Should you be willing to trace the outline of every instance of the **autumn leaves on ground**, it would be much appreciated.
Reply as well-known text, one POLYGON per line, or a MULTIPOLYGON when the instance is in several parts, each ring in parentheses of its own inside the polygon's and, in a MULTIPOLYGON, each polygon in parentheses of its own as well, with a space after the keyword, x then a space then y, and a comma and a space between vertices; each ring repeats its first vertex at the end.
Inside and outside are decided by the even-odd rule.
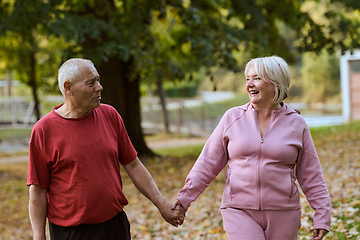
MULTIPOLYGON (((325 239, 343 239, 360 240, 360 234, 360 143, 360 122, 354 122, 348 125, 340 126, 319 128, 311 130, 321 162, 329 191, 332 199, 332 229, 325 239)), ((125 209, 131 223, 132 239, 175 239, 187 239, 191 240, 202 239, 226 239, 222 226, 222 222, 219 208, 225 179, 222 171, 210 186, 188 210, 185 222, 181 227, 175 228, 171 226, 164 221, 155 207, 134 188, 124 171, 122 171, 124 182, 124 191, 130 203, 125 209)), ((0 240, 23 239, 31 239, 31 228, 28 216, 28 189, 25 185, 27 167, 27 163, 0 164, 0 240)), ((200 151, 202 146, 194 146, 159 150, 156 152, 162 156, 151 159, 144 159, 146 166, 154 178, 161 191, 169 201, 173 201, 178 191, 183 186, 185 178, 200 151)), ((311 239, 312 216, 313 212, 303 197, 302 200, 302 228, 298 239, 311 239)))

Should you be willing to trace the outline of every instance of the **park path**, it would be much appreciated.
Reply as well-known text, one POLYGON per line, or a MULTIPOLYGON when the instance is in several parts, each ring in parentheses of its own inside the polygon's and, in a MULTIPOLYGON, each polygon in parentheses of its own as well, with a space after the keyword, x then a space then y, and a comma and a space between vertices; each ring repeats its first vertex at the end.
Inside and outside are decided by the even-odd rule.
POLYGON ((28 160, 28 156, 27 154, 25 155, 10 156, 0 157, 0 165, 3 164, 10 164, 22 162, 27 162, 28 160))

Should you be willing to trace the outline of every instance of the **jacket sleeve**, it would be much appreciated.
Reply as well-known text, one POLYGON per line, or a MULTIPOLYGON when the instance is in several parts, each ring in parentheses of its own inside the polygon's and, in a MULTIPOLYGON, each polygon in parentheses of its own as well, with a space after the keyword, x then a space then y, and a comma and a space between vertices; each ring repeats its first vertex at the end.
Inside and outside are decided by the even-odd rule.
POLYGON ((303 148, 300 153, 296 168, 297 178, 301 188, 305 195, 310 205, 315 211, 313 218, 314 225, 314 229, 323 229, 330 230, 331 218, 331 202, 330 197, 328 193, 325 181, 318 156, 308 127, 306 127, 302 134, 303 148))
POLYGON ((228 158, 227 151, 227 142, 223 136, 226 123, 225 118, 226 113, 222 118, 220 122, 211 135, 205 144, 203 149, 197 160, 188 175, 185 181, 185 184, 182 190, 179 191, 177 198, 185 209, 186 211, 190 206, 191 202, 195 201, 200 194, 205 190, 216 177, 222 169, 226 166, 228 158))

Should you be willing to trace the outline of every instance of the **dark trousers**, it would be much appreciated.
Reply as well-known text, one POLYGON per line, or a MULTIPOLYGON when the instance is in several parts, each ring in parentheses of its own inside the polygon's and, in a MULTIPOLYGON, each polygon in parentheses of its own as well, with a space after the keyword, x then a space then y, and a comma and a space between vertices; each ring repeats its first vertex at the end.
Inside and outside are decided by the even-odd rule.
POLYGON ((126 213, 125 214, 124 210, 111 219, 103 223, 97 224, 82 224, 75 227, 65 227, 59 226, 54 224, 49 221, 50 234, 51 240, 131 240, 130 229, 130 224, 127 217, 126 213))

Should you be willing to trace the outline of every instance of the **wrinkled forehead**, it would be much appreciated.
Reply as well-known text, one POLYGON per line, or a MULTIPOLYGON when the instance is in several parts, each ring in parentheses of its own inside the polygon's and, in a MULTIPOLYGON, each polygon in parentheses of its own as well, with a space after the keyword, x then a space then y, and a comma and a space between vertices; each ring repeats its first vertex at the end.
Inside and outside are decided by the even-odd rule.
POLYGON ((92 79, 96 77, 99 77, 99 75, 95 67, 83 64, 79 64, 78 69, 79 69, 79 73, 76 78, 75 81, 83 80, 87 80, 92 79))

